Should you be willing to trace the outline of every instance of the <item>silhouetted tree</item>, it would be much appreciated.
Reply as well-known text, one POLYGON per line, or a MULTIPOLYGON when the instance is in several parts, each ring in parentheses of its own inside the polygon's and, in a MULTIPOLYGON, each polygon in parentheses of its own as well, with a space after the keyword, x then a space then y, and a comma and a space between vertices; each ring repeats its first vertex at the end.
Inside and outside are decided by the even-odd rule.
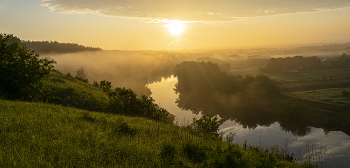
POLYGON ((48 77, 55 61, 50 61, 46 59, 40 59, 39 54, 35 53, 26 47, 22 47, 16 39, 13 43, 9 43, 13 37, 12 35, 4 34, 0 34, 0 90, 5 97, 12 99, 37 100, 44 96, 44 84, 41 82, 48 77))

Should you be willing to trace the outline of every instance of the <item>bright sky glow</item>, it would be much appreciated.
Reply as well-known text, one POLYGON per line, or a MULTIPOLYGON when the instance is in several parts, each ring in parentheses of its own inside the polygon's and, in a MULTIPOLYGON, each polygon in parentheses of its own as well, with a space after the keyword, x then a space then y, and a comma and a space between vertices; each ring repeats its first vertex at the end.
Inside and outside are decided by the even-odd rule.
POLYGON ((169 29, 167 30, 172 34, 170 35, 179 36, 185 29, 185 28, 184 24, 179 21, 169 21, 168 23, 163 26, 169 29))
POLYGON ((98 0, 0 0, 0 33, 12 34, 24 40, 43 41, 56 41, 64 43, 76 43, 86 46, 99 47, 105 50, 149 50, 204 49, 225 49, 247 47, 276 47, 286 45, 320 43, 341 43, 350 42, 350 21, 350 0, 342 0, 323 1, 317 0, 285 0, 281 1, 271 0, 251 0, 247 1, 237 0, 206 0, 201 2, 184 0, 169 1, 147 0, 128 0, 124 1, 98 0))

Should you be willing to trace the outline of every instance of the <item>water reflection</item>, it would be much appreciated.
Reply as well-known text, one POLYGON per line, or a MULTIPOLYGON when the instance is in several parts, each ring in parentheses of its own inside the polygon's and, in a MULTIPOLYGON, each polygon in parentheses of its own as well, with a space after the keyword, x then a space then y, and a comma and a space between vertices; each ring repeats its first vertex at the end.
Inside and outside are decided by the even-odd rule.
POLYGON ((277 121, 280 123, 280 126, 284 131, 289 132, 296 136, 305 136, 310 132, 311 128, 309 125, 310 121, 306 115, 308 113, 303 109, 298 109, 298 113, 291 114, 284 111, 277 105, 272 105, 277 107, 271 109, 271 102, 266 101, 266 99, 249 100, 244 100, 244 96, 230 96, 224 95, 217 93, 213 95, 208 96, 207 94, 197 94, 190 91, 177 89, 179 94, 176 100, 177 106, 183 110, 191 111, 195 114, 208 114, 217 115, 221 118, 221 122, 230 121, 234 121, 243 126, 243 128, 255 129, 259 126, 270 126, 277 121))
MULTIPOLYGON (((315 128, 308 126, 306 122, 295 119, 289 122, 289 120, 282 118, 278 119, 282 122, 277 122, 276 119, 265 121, 256 117, 255 118, 256 124, 248 124, 245 126, 234 120, 225 120, 219 129, 223 132, 232 132, 236 133, 234 143, 243 144, 246 140, 251 144, 263 146, 270 146, 279 145, 282 147, 288 147, 288 151, 295 154, 295 159, 302 159, 309 155, 313 151, 307 151, 307 146, 310 149, 314 149, 314 161, 321 163, 321 167, 345 167, 350 164, 350 137, 341 131, 332 131, 327 134, 325 134, 323 129, 315 128), (296 136, 293 134, 300 135, 305 135, 303 136, 296 136), (294 124, 294 122, 299 122, 299 124, 294 124)), ((197 115, 193 114, 191 110, 183 110, 176 105, 175 101, 179 98, 179 94, 174 93, 174 88, 178 78, 171 77, 171 78, 161 80, 161 82, 153 83, 148 85, 152 92, 152 96, 155 100, 155 102, 159 104, 171 113, 175 115, 177 121, 182 125, 191 123, 193 117, 201 117, 200 113, 197 115)))
POLYGON ((162 78, 160 82, 156 82, 148 85, 146 86, 150 88, 152 94, 151 96, 155 99, 155 103, 159 104, 162 107, 166 109, 171 113, 175 115, 175 122, 178 122, 180 126, 181 125, 187 125, 191 123, 193 118, 199 118, 203 115, 199 114, 194 114, 190 111, 181 109, 175 104, 175 102, 179 95, 175 93, 173 89, 175 84, 177 83, 177 79, 173 76, 170 76, 172 77, 166 79, 162 78))

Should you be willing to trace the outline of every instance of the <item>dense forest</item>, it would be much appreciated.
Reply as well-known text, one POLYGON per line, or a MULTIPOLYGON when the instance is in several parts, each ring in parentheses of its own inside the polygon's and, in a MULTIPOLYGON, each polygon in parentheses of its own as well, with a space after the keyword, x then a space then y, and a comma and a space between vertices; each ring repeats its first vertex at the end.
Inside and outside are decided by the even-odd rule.
POLYGON ((15 36, 10 40, 10 43, 18 42, 22 45, 27 47, 32 50, 35 50, 37 53, 42 54, 61 53, 59 54, 66 53, 70 53, 88 51, 100 51, 103 49, 96 47, 88 47, 74 43, 60 43, 56 41, 25 41, 15 36))
POLYGON ((311 57, 295 56, 294 57, 278 58, 271 58, 266 66, 266 71, 269 72, 287 72, 293 70, 301 70, 299 69, 307 70, 319 68, 321 68, 321 62, 320 58, 315 56, 311 57))
MULTIPOLYGON (((350 56, 347 56, 344 52, 341 56, 329 58, 330 59, 324 59, 324 60, 323 64, 321 60, 318 56, 308 57, 299 56, 280 58, 282 57, 276 58, 271 58, 266 64, 266 68, 262 70, 269 72, 282 72, 299 71, 316 69, 335 68, 346 68, 349 64, 350 66, 350 56)), ((249 57, 248 59, 248 64, 249 62, 249 57)))

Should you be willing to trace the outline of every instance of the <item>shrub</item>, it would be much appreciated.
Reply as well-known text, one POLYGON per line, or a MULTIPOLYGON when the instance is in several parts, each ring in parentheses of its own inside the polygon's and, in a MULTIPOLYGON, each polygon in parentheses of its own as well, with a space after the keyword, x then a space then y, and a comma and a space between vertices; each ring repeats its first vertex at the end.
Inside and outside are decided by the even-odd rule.
POLYGON ((193 162, 197 163, 199 162, 203 162, 207 157, 206 151, 208 151, 208 148, 207 150, 206 146, 198 144, 199 143, 195 143, 188 141, 184 144, 183 149, 183 151, 186 157, 193 162))
POLYGON ((171 115, 164 108, 160 108, 157 104, 154 103, 154 99, 151 98, 153 97, 148 97, 143 95, 141 98, 138 98, 136 93, 130 89, 122 88, 117 88, 112 91, 109 92, 109 111, 112 113, 117 113, 125 115, 134 116, 146 117, 147 118, 168 123, 172 123, 172 121, 170 121, 168 116, 171 115))
POLYGON ((84 112, 82 118, 81 116, 82 119, 90 122, 93 122, 97 119, 92 116, 91 115, 89 112, 84 112))
POLYGON ((176 154, 177 154, 177 151, 175 145, 171 143, 164 143, 161 148, 160 156, 164 159, 174 160, 172 159, 174 159, 176 154))
POLYGON ((78 69, 76 77, 78 78, 85 79, 86 79, 86 75, 83 68, 81 67, 82 68, 78 69))
POLYGON ((115 130, 117 134, 120 134, 132 136, 136 135, 138 132, 138 130, 129 126, 127 122, 121 119, 120 118, 117 122, 117 128, 115 130))
POLYGON ((205 114, 198 120, 195 118, 193 118, 193 123, 189 125, 190 128, 203 132, 205 132, 216 136, 217 137, 219 136, 218 131, 221 124, 216 120, 218 120, 217 116, 213 117, 213 115, 209 114, 205 114))
POLYGON ((40 100, 45 96, 46 92, 44 88, 43 80, 48 77, 53 67, 52 63, 56 63, 54 60, 50 61, 46 59, 39 59, 39 54, 35 53, 26 47, 25 46, 21 46, 19 42, 15 42, 11 44, 9 42, 13 36, 5 34, 0 34, 0 75, 0 89, 5 97, 12 99, 35 100, 40 100))
MULTIPOLYGON (((113 87, 110 81, 103 80, 102 82, 101 80, 99 86, 98 84, 99 88, 101 88, 104 92, 108 92, 111 91, 112 87, 113 87)), ((97 86, 96 83, 95 86, 97 86)))

